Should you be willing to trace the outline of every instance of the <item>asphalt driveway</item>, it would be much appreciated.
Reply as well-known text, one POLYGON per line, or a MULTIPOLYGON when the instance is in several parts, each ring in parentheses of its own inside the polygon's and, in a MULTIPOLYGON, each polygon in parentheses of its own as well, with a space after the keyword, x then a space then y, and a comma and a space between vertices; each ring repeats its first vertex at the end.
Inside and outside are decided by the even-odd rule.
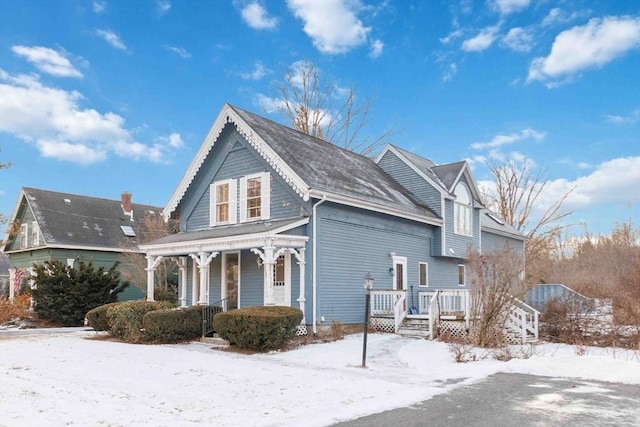
POLYGON ((449 393, 440 395, 410 407, 392 410, 337 424, 336 427, 385 427, 389 426, 408 427, 489 426, 493 427, 556 426, 636 426, 640 426, 640 386, 574 379, 541 377, 528 375, 499 373, 491 376, 485 380, 470 386, 458 388, 449 393))

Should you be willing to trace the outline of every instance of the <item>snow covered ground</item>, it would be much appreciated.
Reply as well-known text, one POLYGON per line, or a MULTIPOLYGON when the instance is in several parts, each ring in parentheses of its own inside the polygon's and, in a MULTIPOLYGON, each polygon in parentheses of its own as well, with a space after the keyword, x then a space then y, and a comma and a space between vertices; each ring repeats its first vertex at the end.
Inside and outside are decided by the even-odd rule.
POLYGON ((496 372, 512 372, 557 377, 569 377, 635 384, 640 384, 640 352, 546 344, 536 345, 533 357, 502 362, 490 358, 468 363, 455 363, 446 343, 409 339, 390 334, 369 334, 367 368, 360 368, 362 353, 362 334, 351 335, 338 342, 309 345, 290 352, 250 355, 221 351, 210 344, 198 343, 171 345, 133 345, 96 339, 96 332, 83 331, 15 336, 7 331, 0 331, 0 426, 196 426, 213 425, 236 426, 322 426, 393 408, 409 405, 449 391, 455 387, 476 382, 496 372))

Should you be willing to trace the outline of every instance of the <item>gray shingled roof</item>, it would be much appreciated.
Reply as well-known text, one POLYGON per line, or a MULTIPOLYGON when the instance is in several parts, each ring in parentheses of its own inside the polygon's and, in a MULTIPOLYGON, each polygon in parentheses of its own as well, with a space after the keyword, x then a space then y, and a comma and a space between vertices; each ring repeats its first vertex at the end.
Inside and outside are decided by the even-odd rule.
POLYGON ((524 239, 523 234, 509 224, 505 223, 500 217, 500 216, 493 212, 486 209, 482 209, 480 217, 481 223, 481 227, 482 231, 492 232, 499 232, 499 233, 511 235, 515 238, 520 239, 524 239))
MULTIPOLYGON (((393 148, 399 152, 419 170, 424 174, 430 178, 437 184, 438 184, 444 188, 444 186, 440 179, 433 171, 433 169, 436 165, 430 160, 405 150, 397 146, 390 144, 393 148)), ((445 190, 449 190, 446 187, 445 190)))
POLYGON ((157 215, 161 215, 161 208, 142 204, 132 203, 134 221, 124 214, 120 200, 111 200, 31 188, 22 188, 28 203, 34 215, 47 246, 75 246, 119 249, 136 242, 137 237, 129 237, 125 236, 120 226, 134 226, 147 214, 152 210, 157 215))
POLYGON ((370 203, 429 218, 438 218, 434 212, 411 197, 407 190, 394 180, 369 158, 338 147, 332 144, 241 109, 231 106, 237 113, 298 175, 312 190, 320 193, 325 192, 364 202, 370 203))
POLYGON ((454 163, 439 165, 433 167, 433 171, 444 185, 447 191, 451 191, 454 183, 460 172, 464 166, 465 162, 464 161, 460 161, 454 163))
POLYGON ((182 232, 166 236, 149 243, 155 245, 168 244, 204 240, 252 234, 267 233, 282 228, 300 221, 300 218, 289 219, 257 222, 245 224, 240 224, 218 227, 196 231, 182 232))

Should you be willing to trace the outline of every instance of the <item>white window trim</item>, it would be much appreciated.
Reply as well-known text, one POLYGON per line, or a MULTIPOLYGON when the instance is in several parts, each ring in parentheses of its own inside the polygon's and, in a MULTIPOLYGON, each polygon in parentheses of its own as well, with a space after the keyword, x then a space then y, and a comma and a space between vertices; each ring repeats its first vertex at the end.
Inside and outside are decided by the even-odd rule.
POLYGON ((424 288, 429 287, 429 272, 428 263, 426 262, 419 262, 418 275, 418 286, 424 288), (420 268, 423 264, 425 267, 425 283, 424 285, 420 283, 420 268))
POLYGON ((216 181, 210 185, 210 226, 237 224, 237 182, 233 179, 228 179, 226 180, 216 181), (217 187, 227 184, 229 188, 229 199, 228 203, 229 207, 229 217, 228 221, 218 221, 217 214, 217 187))
POLYGON ((454 192, 457 196, 457 190, 460 186, 466 192, 469 200, 468 205, 457 200, 454 200, 454 233, 460 235, 471 237, 473 233, 472 201, 469 189, 462 183, 458 183, 454 192), (461 219, 464 219, 463 224, 461 224, 461 219), (461 225, 466 225, 466 227, 461 227, 461 225))
POLYGON ((29 247, 29 237, 28 228, 29 228, 27 223, 23 223, 25 224, 21 224, 20 229, 20 245, 19 245, 21 249, 29 247))
POLYGON ((466 286, 466 281, 467 277, 466 272, 466 265, 462 264, 458 264, 458 269, 457 267, 456 273, 458 284, 458 286, 462 287, 466 286), (460 281, 459 277, 460 275, 460 267, 462 267, 463 273, 463 283, 459 283, 460 281))
POLYGON ((407 258, 400 256, 392 256, 393 267, 393 281, 392 286, 394 290, 408 290, 407 267, 407 258), (397 289, 397 279, 396 281, 397 273, 397 264, 403 264, 403 278, 402 289, 397 289))
POLYGON ((38 223, 35 221, 32 222, 31 238, 31 242, 32 246, 36 247, 40 245, 40 235, 38 223))
POLYGON ((269 172, 263 172, 245 176, 240 179, 240 222, 248 222, 262 220, 270 219, 270 185, 271 181, 269 172), (247 214, 247 181, 255 178, 260 178, 261 188, 261 213, 260 217, 249 218, 247 214))

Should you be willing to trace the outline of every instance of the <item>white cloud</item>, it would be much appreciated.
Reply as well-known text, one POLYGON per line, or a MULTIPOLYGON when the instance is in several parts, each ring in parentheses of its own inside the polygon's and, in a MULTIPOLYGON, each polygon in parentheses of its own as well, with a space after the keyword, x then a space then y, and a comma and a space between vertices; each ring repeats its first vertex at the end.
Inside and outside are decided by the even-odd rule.
POLYGON ((371 44, 371 50, 369 54, 370 58, 377 58, 381 56, 383 52, 384 47, 384 43, 376 38, 371 44))
POLYGON ((127 50, 126 46, 120 39, 118 35, 111 31, 107 30, 97 29, 96 32, 97 35, 102 38, 113 47, 120 50, 127 50))
POLYGON ((322 53, 333 54, 345 53, 353 48, 366 43, 371 27, 365 27, 356 14, 361 3, 355 1, 337 0, 316 1, 300 0, 287 0, 287 5, 297 18, 301 19, 304 23, 304 31, 312 40, 315 47, 322 53))
POLYGON ((608 121, 615 124, 628 124, 637 122, 640 118, 640 109, 636 109, 632 111, 632 112, 625 116, 615 115, 606 115, 607 122, 608 121))
POLYGON ((494 26, 486 27, 476 36, 466 40, 462 44, 462 50, 469 52, 478 52, 483 51, 490 47, 493 43, 497 37, 497 34, 499 30, 499 24, 494 26))
POLYGON ((107 5, 106 1, 98 0, 94 0, 92 4, 93 10, 95 13, 100 14, 105 12, 107 5))
POLYGON ((509 30, 507 34, 503 37, 501 41, 501 45, 518 52, 529 52, 534 44, 535 40, 533 32, 529 29, 518 27, 514 27, 509 30))
POLYGON ((178 133, 173 133, 168 136, 169 145, 174 148, 180 148, 184 146, 184 142, 181 137, 182 136, 178 133))
POLYGON ((606 17, 602 19, 597 18, 591 19, 585 26, 577 26, 562 32, 556 37, 549 56, 535 58, 530 64, 527 81, 545 81, 565 77, 569 77, 585 69, 602 66, 629 51, 640 46, 640 18, 624 17, 606 17))
POLYGON ((530 0, 490 0, 489 4, 492 9, 498 12, 502 15, 507 15, 513 13, 518 12, 528 7, 530 3, 530 0))
POLYGON ((442 80, 446 82, 447 81, 449 81, 456 75, 457 71, 457 64, 455 63, 451 63, 447 69, 444 72, 442 76, 442 80))
POLYGON ((286 108, 286 103, 280 98, 273 98, 262 94, 257 94, 253 102, 267 113, 270 114, 279 112, 282 108, 286 108))
POLYGON ((497 135, 490 141, 471 144, 471 148, 478 150, 485 149, 492 149, 515 143, 522 140, 528 140, 532 139, 538 141, 543 139, 546 135, 546 133, 537 131, 530 128, 526 128, 521 131, 505 135, 501 134, 497 135))
POLYGON ((245 73, 241 73, 240 75, 243 79, 250 80, 259 80, 269 73, 271 73, 271 70, 267 69, 263 64, 258 61, 254 63, 254 68, 251 72, 245 73))
POLYGON ((574 191, 570 194, 565 203, 568 209, 578 209, 601 205, 602 206, 613 203, 622 203, 631 204, 640 203, 640 192, 637 188, 637 184, 640 180, 640 156, 626 157, 613 159, 602 163, 589 175, 580 177, 572 182, 562 179, 550 181, 548 199, 552 200, 562 194, 564 189, 575 187, 574 191))
POLYGON ((551 26, 557 24, 564 24, 569 22, 579 17, 588 16, 589 11, 574 11, 570 14, 566 12, 559 8, 552 8, 547 15, 543 20, 541 24, 542 27, 546 27, 551 26))
POLYGON ((456 29, 448 34, 446 37, 442 38, 439 39, 442 44, 448 44, 452 41, 462 36, 464 32, 460 29, 456 29))
POLYGON ((162 161, 168 152, 179 144, 179 138, 168 139, 165 145, 145 145, 135 140, 130 131, 126 130, 124 118, 111 112, 101 113, 93 109, 83 107, 81 103, 84 99, 81 93, 43 85, 37 75, 10 75, 0 68, 0 92, 4 95, 0 99, 0 132, 6 132, 24 141, 35 145, 43 156, 83 164, 89 164, 103 160, 111 153, 131 159, 145 159, 155 161, 162 161))
POLYGON ((177 54, 181 57, 185 59, 191 58, 191 53, 181 47, 178 47, 169 45, 165 45, 165 48, 177 54))
POLYGON ((261 30, 262 29, 272 29, 276 27, 278 23, 278 19, 270 16, 264 7, 256 1, 255 1, 248 4, 241 9, 241 15, 244 21, 252 28, 261 30))
POLYGON ((16 54, 24 58, 35 66, 39 70, 48 74, 59 77, 74 77, 79 78, 83 77, 82 73, 75 68, 65 56, 57 51, 49 48, 38 46, 22 46, 18 45, 12 47, 12 51, 16 54))
POLYGON ((166 13, 170 10, 171 6, 171 5, 170 1, 166 0, 156 0, 156 5, 158 12, 162 15, 166 13))

